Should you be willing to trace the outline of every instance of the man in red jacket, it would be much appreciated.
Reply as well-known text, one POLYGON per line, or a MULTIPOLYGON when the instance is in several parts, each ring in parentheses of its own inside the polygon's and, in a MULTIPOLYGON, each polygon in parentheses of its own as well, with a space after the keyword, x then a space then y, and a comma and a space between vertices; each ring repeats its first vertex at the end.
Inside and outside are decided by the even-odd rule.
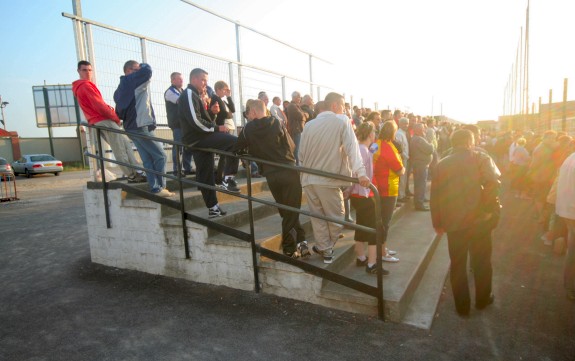
MULTIPOLYGON (((89 124, 119 130, 123 130, 120 126, 120 120, 112 107, 105 103, 101 94, 97 87, 92 81, 92 67, 90 63, 86 61, 79 61, 77 69, 80 79, 73 83, 73 92, 89 124)), ((136 159, 130 142, 126 136, 122 134, 111 132, 102 132, 102 137, 111 147, 116 160, 135 166, 142 166, 136 159)), ((121 170, 128 178, 128 183, 135 183, 146 182, 146 177, 141 173, 132 168, 124 166, 120 166, 121 170)))

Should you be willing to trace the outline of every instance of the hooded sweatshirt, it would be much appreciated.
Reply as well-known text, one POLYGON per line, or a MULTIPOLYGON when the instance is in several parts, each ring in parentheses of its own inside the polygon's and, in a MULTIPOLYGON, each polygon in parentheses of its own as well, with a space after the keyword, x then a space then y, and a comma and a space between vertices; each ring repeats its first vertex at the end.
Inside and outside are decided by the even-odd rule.
MULTIPOLYGON (((295 165, 295 159, 293 153, 295 146, 285 126, 275 118, 270 116, 248 122, 239 136, 235 146, 234 151, 239 151, 247 148, 249 154, 257 158, 278 163, 295 165)), ((284 169, 265 164, 257 164, 260 171, 264 176, 270 175, 268 174, 284 169)))
POLYGON ((114 100, 116 103, 116 112, 120 119, 124 120, 124 127, 127 131, 147 126, 150 131, 156 129, 156 121, 154 112, 151 102, 150 83, 152 75, 152 69, 148 64, 142 63, 139 70, 127 75, 120 77, 120 83, 114 94, 114 100))
POLYGON ((114 108, 105 103, 100 92, 94 83, 88 80, 83 80, 81 79, 73 82, 73 92, 89 124, 92 125, 104 120, 110 120, 115 121, 119 126, 120 120, 114 110, 114 108))

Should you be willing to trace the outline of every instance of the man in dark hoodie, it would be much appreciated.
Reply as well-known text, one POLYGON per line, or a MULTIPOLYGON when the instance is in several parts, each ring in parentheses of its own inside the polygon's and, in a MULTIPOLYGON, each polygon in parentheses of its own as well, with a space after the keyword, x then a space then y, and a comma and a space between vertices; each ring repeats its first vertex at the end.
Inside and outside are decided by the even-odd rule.
MULTIPOLYGON (((293 154, 294 144, 285 127, 282 123, 272 116, 266 116, 266 106, 260 99, 247 101, 246 113, 249 120, 239 137, 235 147, 236 151, 247 149, 250 155, 261 159, 284 164, 295 165, 295 159, 293 154)), ((259 164, 259 170, 266 177, 271 193, 277 203, 296 208, 301 208, 302 190, 299 174, 295 171, 266 164, 259 164)), ((292 258, 305 257, 310 255, 305 237, 305 233, 299 221, 299 213, 278 209, 282 220, 282 246, 284 254, 292 258)))
MULTIPOLYGON (((156 119, 151 103, 150 83, 152 75, 152 70, 150 66, 144 63, 140 64, 136 61, 130 60, 124 64, 123 70, 125 75, 120 77, 120 83, 114 94, 114 100, 116 104, 116 113, 124 122, 124 128, 135 145, 141 158, 145 168, 161 173, 165 173, 167 157, 160 142, 130 135, 130 134, 150 136, 155 136, 153 131, 156 127, 156 119)), ((167 190, 165 177, 149 172, 147 178, 151 193, 163 197, 170 197, 176 194, 167 190)))

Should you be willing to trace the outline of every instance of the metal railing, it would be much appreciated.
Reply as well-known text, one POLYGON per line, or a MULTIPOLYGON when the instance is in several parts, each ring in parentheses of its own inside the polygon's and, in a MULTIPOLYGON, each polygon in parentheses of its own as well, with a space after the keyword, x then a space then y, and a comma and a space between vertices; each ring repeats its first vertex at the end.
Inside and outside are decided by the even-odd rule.
MULTIPOLYGON (((276 167, 354 183, 358 183, 358 179, 341 175, 303 167, 273 162, 246 155, 240 155, 216 149, 191 147, 192 150, 212 153, 246 160, 247 188, 247 195, 230 192, 226 190, 190 179, 183 178, 180 173, 173 175, 107 158, 102 156, 102 131, 112 132, 169 144, 176 147, 180 150, 185 144, 171 140, 138 134, 128 133, 122 130, 100 127, 96 125, 88 125, 87 127, 95 130, 96 134, 98 154, 92 154, 87 151, 85 155, 99 161, 107 227, 111 228, 108 194, 109 185, 106 181, 105 163, 107 162, 143 171, 177 181, 179 190, 179 202, 157 196, 152 193, 133 187, 128 186, 123 189, 136 195, 180 211, 184 238, 185 258, 190 259, 188 236, 186 220, 197 223, 251 244, 255 291, 260 293, 260 287, 258 270, 257 253, 270 259, 292 265, 299 268, 308 273, 353 289, 360 292, 378 298, 378 317, 384 321, 383 277, 382 270, 382 258, 377 256, 377 283, 376 287, 327 270, 301 260, 289 257, 256 244, 254 229, 253 202, 255 202, 319 219, 344 225, 352 229, 376 234, 376 255, 382 255, 383 224, 381 217, 381 203, 378 190, 372 183, 368 186, 374 192, 375 205, 376 229, 367 227, 274 202, 253 197, 250 163, 252 161, 276 167), (183 192, 184 184, 212 190, 247 200, 248 204, 250 233, 245 232, 186 212, 183 192)), ((179 156, 176 169, 181 169, 179 156)))

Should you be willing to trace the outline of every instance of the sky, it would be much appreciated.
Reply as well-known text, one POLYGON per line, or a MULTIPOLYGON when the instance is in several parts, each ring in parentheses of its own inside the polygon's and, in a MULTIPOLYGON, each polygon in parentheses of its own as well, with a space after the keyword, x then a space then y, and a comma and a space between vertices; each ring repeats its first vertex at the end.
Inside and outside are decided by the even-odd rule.
MULTIPOLYGON (((496 118, 503 113, 504 93, 516 55, 528 0, 492 0, 474 1, 456 0, 350 1, 328 0, 309 1, 297 0, 196 0, 198 4, 329 61, 333 64, 326 75, 336 91, 354 96, 355 104, 363 97, 365 106, 405 110, 423 115, 440 114, 467 123, 496 118)), ((72 0, 34 0, 22 1, 0 0, 0 32, 3 36, 0 45, 0 94, 9 104, 4 110, 8 130, 17 131, 21 137, 47 137, 47 129, 37 128, 31 86, 45 84, 68 84, 77 79, 75 46, 71 20, 61 16, 62 12, 72 13, 72 0)), ((82 0, 83 16, 94 21, 228 58, 235 58, 234 27, 179 0, 82 0)), ((575 48, 567 40, 575 36, 575 24, 570 17, 575 11, 575 2, 564 0, 530 0, 530 102, 547 101, 550 88, 556 102, 562 97, 564 77, 575 87, 575 48)), ((289 56, 268 54, 264 57, 254 50, 244 55, 244 62, 265 59, 267 69, 292 60, 289 56)), ((255 47, 264 53, 270 49, 260 38, 247 35, 241 38, 245 48, 255 47)), ((73 128, 55 128, 54 136, 75 136, 73 128)))

